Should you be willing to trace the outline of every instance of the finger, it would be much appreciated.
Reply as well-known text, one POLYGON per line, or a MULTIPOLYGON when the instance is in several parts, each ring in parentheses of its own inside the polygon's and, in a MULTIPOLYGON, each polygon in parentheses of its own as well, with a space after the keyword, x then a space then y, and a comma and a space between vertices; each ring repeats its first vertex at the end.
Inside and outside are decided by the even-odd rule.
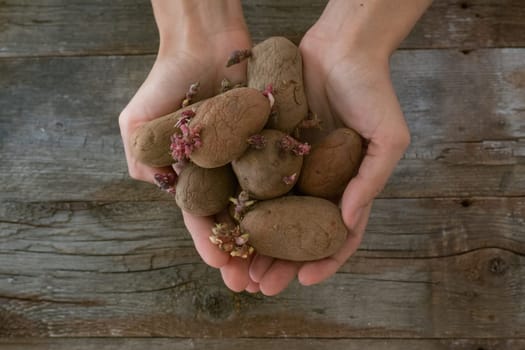
MULTIPOLYGON (((129 174, 134 179, 154 183, 154 177, 155 173, 162 173, 173 172, 168 167, 162 168, 153 168, 141 163, 132 155, 130 143, 133 132, 142 125, 149 121, 177 110, 181 107, 181 104, 192 82, 189 78, 190 77, 175 70, 179 68, 170 64, 160 63, 158 59, 154 65, 147 78, 138 90, 134 96, 119 116, 119 125, 123 141, 129 174)), ((196 94, 193 102, 207 97, 207 92, 196 94)))
POLYGON ((301 263, 282 260, 278 260, 276 259, 273 263, 271 267, 268 269, 259 283, 260 289, 263 294, 267 296, 272 296, 277 294, 284 290, 295 277, 300 267, 301 263))
POLYGON ((390 123, 386 122, 382 128, 375 133, 374 138, 370 140, 366 153, 360 166, 357 174, 348 184, 343 195, 343 206, 342 211, 345 222, 350 229, 354 228, 360 215, 359 213, 367 206, 372 203, 373 199, 381 192, 390 176, 404 152, 409 142, 408 130, 404 128, 400 129, 398 124, 397 130, 405 130, 406 132, 399 132, 399 140, 393 138, 391 134, 390 123))
POLYGON ((227 253, 222 251, 208 239, 209 237, 212 231, 211 231, 215 223, 212 217, 201 217, 193 215, 185 211, 182 211, 185 224, 192 238, 197 251, 205 263, 216 268, 220 268, 226 265, 230 260, 230 255, 227 253))
POLYGON ((331 276, 335 273, 358 248, 362 240, 368 220, 372 205, 370 204, 363 210, 355 229, 350 232, 344 245, 337 253, 330 257, 317 261, 305 263, 300 269, 298 273, 299 282, 303 285, 310 285, 319 283, 331 276))
POLYGON ((248 285, 245 290, 250 293, 256 293, 260 291, 259 283, 255 282, 252 280, 251 279, 248 285))
POLYGON ((273 258, 264 255, 256 254, 251 263, 249 271, 250 276, 252 280, 256 282, 260 282, 262 278, 267 271, 271 266, 274 260, 273 258))
MULTIPOLYGON (((180 109, 183 101, 189 91, 191 84, 198 82, 199 78, 189 71, 194 71, 194 66, 182 68, 187 62, 176 60, 179 58, 168 58, 159 56, 155 62, 145 81, 140 87, 126 108, 130 114, 136 116, 133 120, 138 121, 145 122, 180 109)), ((198 90, 191 100, 192 103, 211 96, 212 92, 208 85, 207 79, 203 79, 198 90)))
POLYGON ((240 292, 246 289, 250 283, 249 273, 248 272, 250 263, 249 259, 235 258, 231 258, 227 264, 220 269, 223 280, 226 286, 233 291, 240 292))

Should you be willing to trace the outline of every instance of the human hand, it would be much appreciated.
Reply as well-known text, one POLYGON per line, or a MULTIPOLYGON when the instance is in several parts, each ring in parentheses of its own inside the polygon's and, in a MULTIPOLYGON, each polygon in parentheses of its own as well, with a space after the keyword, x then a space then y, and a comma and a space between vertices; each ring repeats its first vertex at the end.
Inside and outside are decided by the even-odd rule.
MULTIPOLYGON (((130 176, 135 179, 153 183, 155 174, 176 174, 171 167, 153 168, 139 162, 130 152, 130 137, 134 130, 149 121, 179 109, 187 91, 192 83, 199 82, 200 88, 193 101, 194 102, 216 95, 220 89, 222 80, 226 78, 233 83, 246 82, 246 66, 242 63, 226 69, 226 61, 233 50, 241 48, 251 48, 251 42, 247 28, 243 18, 240 1, 212 1, 152 1, 156 21, 159 29, 160 39, 159 53, 149 75, 135 95, 121 113, 119 121, 130 176)), ((250 280, 248 272, 249 260, 233 259, 226 253, 220 251, 208 239, 215 221, 221 222, 225 219, 216 220, 212 217, 198 217, 183 211, 184 222, 191 235, 198 253, 207 264, 220 269, 226 285, 233 290, 241 290, 258 291, 258 285, 250 280)))
POLYGON ((379 28, 389 22, 383 18, 397 17, 390 12, 388 2, 375 2, 376 8, 368 8, 369 13, 362 14, 362 2, 348 1, 331 1, 320 20, 305 35, 300 45, 303 62, 304 83, 310 110, 320 117, 325 134, 338 127, 345 126, 356 130, 367 142, 366 152, 357 174, 348 184, 340 201, 342 217, 348 231, 348 237, 342 248, 332 256, 318 261, 300 263, 281 260, 259 255, 255 256, 250 267, 251 280, 258 282, 263 294, 272 295, 279 293, 297 276, 302 285, 316 284, 333 275, 357 249, 361 243, 375 197, 380 193, 408 145, 410 138, 407 126, 390 78, 389 65, 389 56, 422 13, 430 1, 423 0, 411 9, 400 8, 405 20, 398 23, 392 23, 393 29, 387 33, 379 28), (354 15, 351 27, 347 27, 340 21, 354 15))

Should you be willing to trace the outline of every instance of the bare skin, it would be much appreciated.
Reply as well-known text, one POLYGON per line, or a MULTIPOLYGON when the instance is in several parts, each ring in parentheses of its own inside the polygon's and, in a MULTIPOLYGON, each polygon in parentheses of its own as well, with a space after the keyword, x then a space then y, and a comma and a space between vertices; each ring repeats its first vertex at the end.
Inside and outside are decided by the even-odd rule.
POLYGON ((373 1, 331 0, 319 20, 305 35, 300 45, 302 55, 306 91, 309 104, 312 111, 323 118, 323 124, 328 129, 343 125, 353 128, 369 142, 367 151, 357 175, 347 186, 340 203, 343 219, 350 233, 343 247, 331 257, 317 261, 299 264, 256 255, 250 267, 250 275, 264 294, 273 295, 281 292, 296 275, 302 285, 316 284, 333 275, 359 247, 368 221, 374 198, 380 193, 399 160, 408 146, 410 138, 408 129, 390 78, 389 57, 432 1, 420 0, 410 2, 381 0, 373 1))
MULTIPOLYGON (((305 35, 300 45, 307 97, 311 110, 323 118, 324 126, 328 129, 343 125, 353 128, 369 141, 368 149, 357 176, 350 181, 341 199, 342 217, 350 233, 344 246, 331 257, 314 262, 300 263, 274 259, 259 255, 247 260, 232 258, 217 249, 208 238, 216 217, 196 217, 183 212, 185 223, 192 236, 197 250, 207 264, 220 269, 225 284, 234 291, 262 292, 267 295, 279 294, 297 276, 301 284, 308 285, 318 283, 333 275, 358 248, 363 236, 374 199, 381 191, 409 143, 409 132, 390 78, 389 58, 429 5, 432 0, 416 0, 409 2, 401 0, 331 0, 319 20, 305 35)), ((198 79, 201 84, 199 99, 213 95, 220 87, 220 81, 225 77, 236 82, 245 80, 243 63, 226 69, 225 60, 233 49, 249 47, 251 43, 244 21, 239 0, 211 0, 195 2, 191 0, 171 1, 152 0, 161 40, 158 57, 147 79, 122 113, 119 120, 130 174, 135 179, 152 182, 155 172, 172 172, 170 168, 155 169, 147 167, 130 157, 126 144, 132 131, 144 122, 175 110, 180 104, 190 84, 198 79)))
MULTIPOLYGON (((233 50, 240 48, 250 48, 252 45, 243 16, 240 2, 236 0, 177 1, 153 0, 152 5, 160 36, 160 45, 157 58, 149 75, 130 102, 121 113, 119 120, 130 176, 135 179, 153 183, 155 173, 175 173, 173 168, 152 168, 140 163, 130 155, 128 142, 134 130, 144 123, 173 111, 179 108, 190 85, 197 81, 201 84, 194 101, 201 100, 216 94, 221 89, 221 82, 225 77, 233 83, 246 82, 246 67, 244 63, 226 68, 226 61, 233 50)), ((220 269, 227 286, 233 290, 240 291, 247 288, 252 291, 258 291, 258 285, 249 279, 249 260, 234 259, 211 244, 208 237, 217 218, 211 217, 199 217, 183 212, 184 221, 194 241, 197 251, 207 264, 220 269)))

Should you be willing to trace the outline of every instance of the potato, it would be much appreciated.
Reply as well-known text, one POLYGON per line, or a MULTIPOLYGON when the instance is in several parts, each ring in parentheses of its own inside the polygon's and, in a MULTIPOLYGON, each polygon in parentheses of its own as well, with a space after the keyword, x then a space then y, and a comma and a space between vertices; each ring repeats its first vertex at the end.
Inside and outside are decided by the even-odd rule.
POLYGON ((287 196, 276 199, 259 202, 246 214, 240 224, 242 230, 250 235, 248 243, 260 254, 281 259, 297 261, 308 261, 322 259, 335 253, 343 244, 347 235, 347 230, 344 224, 338 207, 330 201, 320 198, 305 196, 287 196))
POLYGON ((180 208, 192 214, 199 216, 207 216, 214 215, 227 208, 229 202, 229 198, 234 195, 236 187, 236 180, 230 165, 211 169, 202 168, 189 162, 184 168, 180 174, 177 183, 175 196, 176 202, 180 208))
POLYGON ((224 166, 243 154, 249 146, 247 142, 248 137, 261 131, 266 123, 270 112, 270 104, 268 100, 260 91, 250 88, 243 87, 233 89, 204 101, 189 124, 190 128, 200 128, 201 145, 191 153, 190 158, 194 163, 204 168, 212 168, 224 166))
POLYGON ((175 112, 169 114, 152 120, 144 124, 136 130, 131 137, 131 146, 130 150, 132 155, 142 163, 152 167, 159 167, 168 166, 176 162, 171 155, 170 148, 171 140, 171 136, 179 130, 174 126, 181 117, 183 112, 187 110, 197 110, 203 101, 201 101, 187 107, 179 109, 175 112))
POLYGON ((341 196, 350 180, 358 170, 362 157, 362 139, 353 129, 345 128, 339 128, 330 133, 327 137, 317 144, 313 145, 309 154, 305 156, 304 162, 300 177, 297 185, 300 192, 307 195, 326 198, 335 198, 341 196))
POLYGON ((239 158, 232 162, 232 166, 240 185, 243 190, 247 191, 251 198, 260 199, 271 199, 285 194, 291 190, 297 181, 303 162, 303 156, 294 154, 288 151, 284 151, 280 146, 280 141, 288 135, 278 130, 265 129, 259 134, 266 140, 266 144, 263 149, 250 148, 239 158))
POLYGON ((275 98, 275 103, 266 128, 273 129, 277 129, 287 133, 292 132, 297 126, 307 115, 308 111, 308 107, 303 85, 302 58, 298 48, 290 41, 283 37, 272 37, 253 47, 251 56, 247 65, 248 86, 260 90, 264 90, 271 84, 273 88, 273 94, 275 98))

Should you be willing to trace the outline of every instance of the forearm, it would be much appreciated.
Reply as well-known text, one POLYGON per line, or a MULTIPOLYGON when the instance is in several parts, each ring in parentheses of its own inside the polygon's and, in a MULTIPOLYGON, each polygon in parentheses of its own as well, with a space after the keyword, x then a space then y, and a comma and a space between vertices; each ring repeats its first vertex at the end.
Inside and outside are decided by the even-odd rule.
POLYGON ((431 0, 330 0, 317 24, 326 34, 330 33, 334 37, 339 38, 338 42, 350 48, 357 48, 376 55, 388 57, 399 45, 411 30, 417 21, 432 2, 431 0))
POLYGON ((189 38, 199 35, 209 35, 246 28, 243 15, 241 0, 152 0, 152 6, 160 37, 160 50, 183 38, 189 38))

